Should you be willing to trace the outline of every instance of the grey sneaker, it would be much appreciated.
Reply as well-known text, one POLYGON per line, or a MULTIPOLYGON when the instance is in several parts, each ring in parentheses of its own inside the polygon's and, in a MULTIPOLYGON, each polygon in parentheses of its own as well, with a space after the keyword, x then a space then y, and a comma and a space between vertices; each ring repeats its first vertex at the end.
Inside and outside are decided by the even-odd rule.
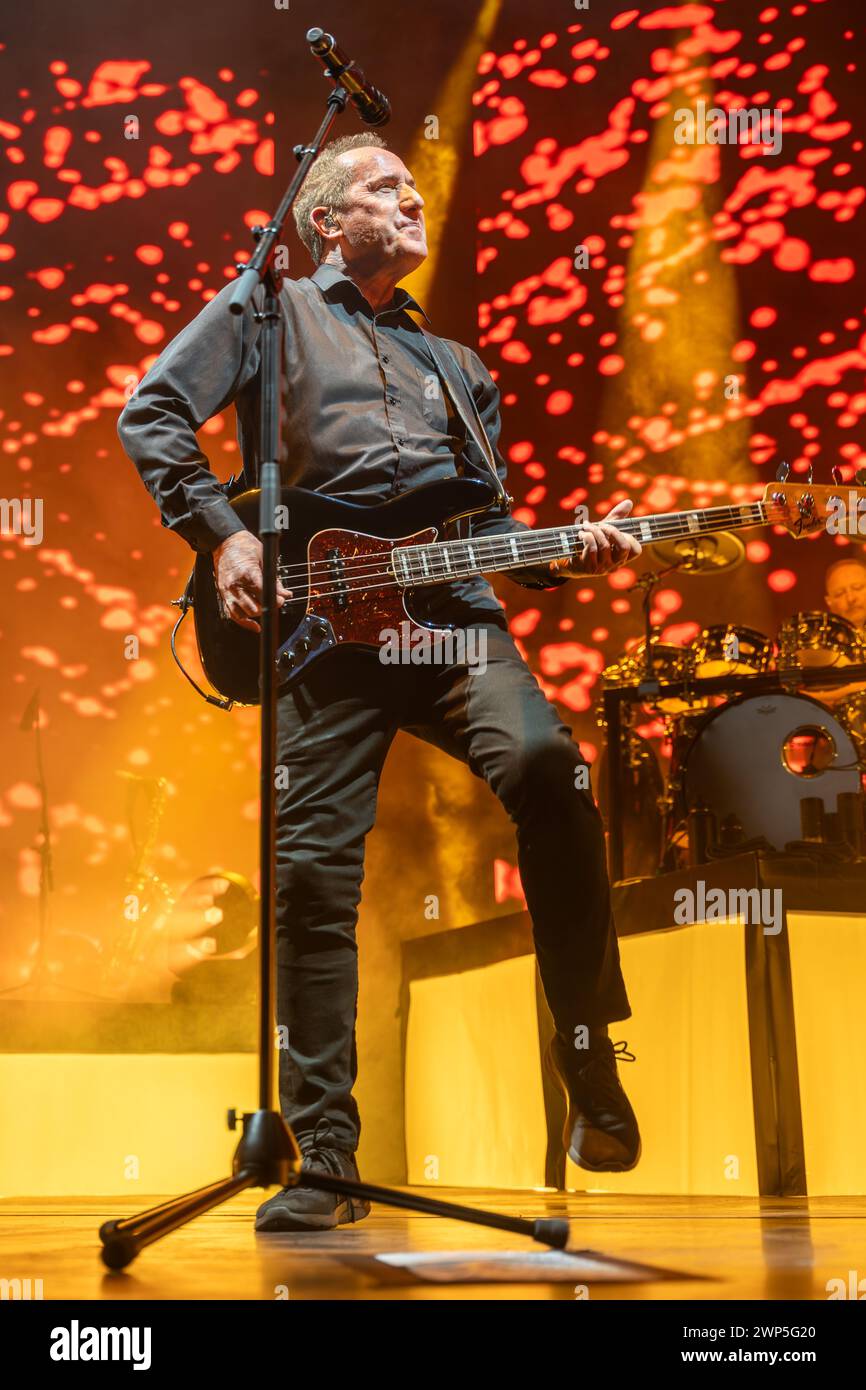
MULTIPOLYGON (((370 1204, 367 1200, 304 1186, 284 1188, 260 1207, 256 1213, 255 1230, 265 1232, 308 1231, 332 1230, 339 1225, 359 1221, 370 1213, 370 1204)), ((312 1169, 360 1181, 355 1155, 335 1148, 317 1146, 305 1151, 301 1170, 312 1169)))

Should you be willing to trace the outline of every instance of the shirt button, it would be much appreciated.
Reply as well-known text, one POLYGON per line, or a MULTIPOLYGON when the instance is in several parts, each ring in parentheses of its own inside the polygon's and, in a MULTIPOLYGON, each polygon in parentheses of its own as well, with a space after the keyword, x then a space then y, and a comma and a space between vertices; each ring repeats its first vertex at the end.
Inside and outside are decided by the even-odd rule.
POLYGON ((387 355, 383 355, 382 360, 383 362, 387 364, 390 360, 389 356, 387 355))
POLYGON ((396 398, 392 396, 388 396, 387 399, 388 403, 392 405, 396 404, 396 398))

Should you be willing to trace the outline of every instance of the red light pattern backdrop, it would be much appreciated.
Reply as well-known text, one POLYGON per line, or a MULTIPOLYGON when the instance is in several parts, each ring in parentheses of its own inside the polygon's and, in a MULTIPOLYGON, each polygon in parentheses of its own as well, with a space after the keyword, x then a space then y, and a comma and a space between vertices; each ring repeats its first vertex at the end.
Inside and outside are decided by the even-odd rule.
MULTIPOLYGON (((640 513, 753 499, 785 459, 795 480, 812 466, 817 480, 829 482, 833 464, 849 479, 865 462, 861 419, 866 410, 863 284, 856 229, 864 200, 863 106, 857 61, 863 38, 855 7, 831 1, 767 7, 722 3, 626 8, 592 6, 564 30, 528 26, 517 5, 507 11, 515 41, 481 63, 476 140, 481 207, 478 254, 480 348, 504 395, 504 434, 522 519, 551 525, 584 501, 596 512, 629 495, 640 513), (752 143, 679 145, 674 138, 676 112, 703 98, 707 107, 778 111, 782 148, 752 143)), ((635 575, 625 570, 521 609, 507 592, 513 631, 524 638, 550 693, 570 711, 586 748, 599 740, 588 715, 599 694, 599 671, 642 628, 638 597, 624 596, 635 575)), ((841 554, 824 535, 813 546, 764 530, 745 535, 749 565, 725 579, 666 578, 656 595, 654 617, 667 641, 687 642, 705 622, 731 621, 775 630, 792 611, 822 606, 824 567, 841 554)))
MULTIPOLYGON (((266 216, 253 202, 273 188, 272 118, 246 52, 246 79, 226 65, 192 76, 172 60, 102 57, 71 62, 30 45, 19 65, 12 49, 1 52, 7 106, 0 127, 8 178, 0 224, 4 308, 2 442, 5 497, 43 498, 43 539, 34 546, 24 535, 3 536, 5 572, 3 704, 8 746, 1 809, 4 985, 20 985, 35 940, 39 886, 38 806, 33 735, 18 732, 18 721, 35 688, 39 690, 54 852, 50 958, 60 983, 82 985, 82 964, 98 968, 115 935, 132 930, 123 915, 131 853, 127 810, 136 785, 118 773, 168 778, 167 810, 158 827, 151 867, 174 888, 220 864, 252 872, 255 861, 256 714, 218 715, 179 689, 168 652, 168 633, 177 616, 167 603, 182 590, 192 556, 167 533, 118 444, 114 425, 125 399, 159 352, 248 255, 248 227, 266 216)), ((231 411, 204 426, 202 443, 221 477, 238 465, 231 411)), ((131 807, 136 836, 148 835, 150 787, 143 781, 131 807)), ((179 647, 192 660, 190 632, 179 647)), ((188 43, 184 58, 196 57, 197 45, 188 43)))
MULTIPOLYGON (((780 458, 826 479, 833 464, 848 478, 863 462, 866 344, 858 223, 862 218, 864 105, 858 59, 863 31, 856 4, 830 0, 762 8, 744 1, 626 9, 596 0, 588 11, 505 2, 494 48, 482 57, 475 96, 479 349, 503 388, 503 440, 521 518, 550 525, 587 500, 594 512, 629 494, 645 512, 758 496, 780 458), (725 110, 751 106, 781 112, 781 150, 750 144, 676 145, 676 110, 701 98, 725 110)), ((40 691, 55 852, 55 930, 103 942, 118 914, 129 851, 122 772, 168 777, 173 797, 158 841, 157 871, 180 881, 221 862, 252 872, 255 854, 256 713, 237 712, 230 723, 180 688, 166 652, 172 597, 186 580, 186 556, 160 523, 116 441, 113 424, 127 394, 170 337, 221 287, 249 246, 243 228, 263 219, 273 182, 272 114, 253 65, 142 59, 129 39, 100 55, 96 37, 86 59, 46 48, 0 51, 5 96, 0 127, 7 186, 0 208, 3 497, 43 499, 42 543, 4 533, 3 704, 7 738, 0 802, 1 986, 16 986, 35 935, 39 874, 33 739, 16 728, 35 687, 40 691), (208 835, 209 864, 190 847, 208 835)), ((640 630, 640 603, 626 594, 633 572, 536 599, 505 583, 499 590, 533 667, 593 757, 600 742, 593 716, 601 670, 640 630)), ((748 563, 728 579, 664 579, 653 614, 669 641, 687 641, 704 622, 732 620, 773 631, 792 610, 820 607, 824 565, 841 553, 826 536, 811 544, 764 531, 748 537, 748 563)), ((205 426, 203 445, 222 477, 238 465, 230 411, 205 426)), ((503 860, 494 895, 503 902, 520 888, 503 860)), ((308 273, 294 247, 290 274, 308 273)))

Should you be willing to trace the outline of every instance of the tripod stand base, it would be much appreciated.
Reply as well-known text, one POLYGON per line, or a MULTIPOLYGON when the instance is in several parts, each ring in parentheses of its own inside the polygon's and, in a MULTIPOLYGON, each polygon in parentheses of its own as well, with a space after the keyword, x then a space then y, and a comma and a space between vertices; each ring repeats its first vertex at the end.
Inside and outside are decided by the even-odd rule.
POLYGON ((453 1204, 419 1194, 410 1194, 313 1170, 302 1171, 302 1156, 293 1132, 277 1112, 262 1110, 243 1116, 243 1134, 234 1157, 232 1176, 166 1202, 128 1219, 108 1221, 100 1228, 103 1262, 113 1271, 127 1267, 143 1248, 242 1191, 252 1187, 294 1187, 300 1184, 324 1191, 353 1196, 399 1208, 454 1219, 519 1234, 553 1248, 565 1249, 569 1236, 569 1222, 561 1219, 525 1219, 453 1204))
POLYGON ((266 1109, 243 1116, 243 1134, 233 1159, 232 1176, 174 1199, 127 1219, 106 1222, 100 1229, 103 1262, 112 1270, 124 1269, 143 1248, 247 1188, 296 1185, 300 1174, 302 1157, 295 1136, 278 1113, 266 1109))

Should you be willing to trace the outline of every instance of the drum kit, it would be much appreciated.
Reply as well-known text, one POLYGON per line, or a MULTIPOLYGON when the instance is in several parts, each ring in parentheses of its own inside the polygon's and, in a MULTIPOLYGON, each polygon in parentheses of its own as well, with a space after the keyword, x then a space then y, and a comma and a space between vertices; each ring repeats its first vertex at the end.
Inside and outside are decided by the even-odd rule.
POLYGON ((864 853, 863 789, 866 771, 866 641, 845 618, 821 611, 795 613, 783 624, 775 640, 751 627, 731 622, 707 626, 686 646, 662 642, 650 621, 651 593, 661 577, 674 569, 696 574, 717 573, 742 563, 742 544, 730 533, 656 548, 668 565, 639 578, 635 586, 644 589, 645 633, 602 673, 605 697, 597 718, 606 733, 612 708, 617 710, 618 787, 615 796, 609 782, 610 747, 600 759, 599 804, 611 826, 612 868, 617 877, 648 876, 750 849, 833 854, 849 859, 864 853), (670 756, 660 760, 650 739, 664 727, 663 746, 670 756), (853 666, 848 683, 838 672, 853 666), (614 813, 618 821, 613 854, 614 813))
POLYGON ((166 779, 147 777, 121 769, 116 773, 126 784, 126 815, 131 853, 119 900, 112 894, 118 910, 104 914, 88 933, 62 928, 41 932, 38 940, 28 946, 24 961, 10 960, 12 986, 0 989, 0 995, 125 1003, 248 1004, 256 998, 258 893, 247 877, 229 870, 214 870, 198 877, 181 890, 174 889, 156 872, 152 862, 169 789, 166 779))
MULTIPOLYGON (((225 984, 250 975, 248 967, 254 965, 258 896, 252 884, 242 875, 226 870, 201 875, 178 894, 152 869, 151 860, 166 803, 167 783, 164 778, 147 778, 122 770, 117 774, 128 783, 127 813, 133 857, 126 874, 123 922, 117 922, 101 979, 106 994, 130 1002, 218 1002, 225 993, 225 984), (144 828, 139 827, 141 802, 144 806, 144 828)), ((235 990, 233 1002, 246 1002, 254 996, 235 990)))

